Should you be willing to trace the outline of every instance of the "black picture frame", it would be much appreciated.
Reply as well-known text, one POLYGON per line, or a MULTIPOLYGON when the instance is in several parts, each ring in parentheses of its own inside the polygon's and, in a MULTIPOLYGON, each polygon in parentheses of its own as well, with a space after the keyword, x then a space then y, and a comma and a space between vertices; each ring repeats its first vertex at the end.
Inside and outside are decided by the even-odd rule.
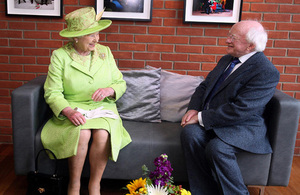
POLYGON ((238 22, 241 20, 242 8, 242 0, 185 0, 184 7, 184 23, 224 23, 233 24, 238 22))
POLYGON ((63 4, 63 0, 5 0, 6 14, 6 15, 25 16, 37 16, 56 17, 62 17, 63 4))
POLYGON ((152 21, 152 8, 153 0, 134 0, 136 1, 130 0, 112 0, 114 1, 108 0, 96 0, 96 10, 97 14, 104 9, 105 9, 102 18, 106 19, 117 20, 122 20, 141 21, 152 21))

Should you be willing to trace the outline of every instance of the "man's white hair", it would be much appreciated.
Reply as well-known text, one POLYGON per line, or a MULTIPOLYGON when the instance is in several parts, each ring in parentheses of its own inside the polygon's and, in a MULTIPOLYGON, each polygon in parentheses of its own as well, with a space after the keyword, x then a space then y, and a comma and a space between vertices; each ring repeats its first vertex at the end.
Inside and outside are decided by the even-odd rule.
POLYGON ((261 26, 256 26, 251 28, 250 28, 247 34, 246 33, 246 38, 249 43, 253 43, 255 46, 255 51, 260 52, 264 51, 268 40, 268 35, 265 29, 261 26))

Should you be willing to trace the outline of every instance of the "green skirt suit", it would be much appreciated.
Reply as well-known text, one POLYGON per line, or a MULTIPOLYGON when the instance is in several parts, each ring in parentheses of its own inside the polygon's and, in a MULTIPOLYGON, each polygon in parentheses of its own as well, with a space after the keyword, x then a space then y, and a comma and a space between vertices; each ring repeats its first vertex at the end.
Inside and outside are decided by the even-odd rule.
POLYGON ((123 79, 123 76, 117 67, 112 54, 109 48, 103 45, 97 44, 94 51, 88 56, 80 56, 73 47, 71 42, 66 45, 58 49, 53 52, 46 81, 44 85, 45 95, 45 99, 54 113, 53 117, 46 123, 42 130, 41 138, 44 148, 52 150, 58 159, 67 158, 76 155, 80 132, 81 129, 104 129, 108 131, 110 135, 111 151, 111 160, 116 161, 120 150, 131 142, 130 136, 123 126, 122 121, 118 113, 115 102, 122 96, 126 89, 126 83, 123 79), (116 119, 108 118, 104 117, 92 119, 87 119, 85 125, 76 126, 66 117, 61 115, 61 111, 68 106, 74 109, 77 107, 86 110, 92 110, 102 106, 104 110, 111 110, 119 117, 116 119), (109 87, 114 88, 115 94, 115 99, 110 98, 106 98, 100 102, 96 102, 91 99, 92 95, 97 89, 109 87))

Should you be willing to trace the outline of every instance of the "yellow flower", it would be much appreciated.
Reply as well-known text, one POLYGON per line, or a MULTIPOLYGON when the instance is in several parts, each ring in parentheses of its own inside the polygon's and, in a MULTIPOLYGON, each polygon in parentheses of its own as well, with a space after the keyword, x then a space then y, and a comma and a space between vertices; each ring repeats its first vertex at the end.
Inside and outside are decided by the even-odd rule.
POLYGON ((145 191, 145 190, 142 189, 145 188, 146 182, 146 178, 144 179, 140 178, 135 180, 134 180, 128 184, 126 186, 129 191, 130 195, 137 195, 145 191))
POLYGON ((182 188, 180 191, 181 193, 181 195, 191 195, 191 192, 186 190, 182 188))

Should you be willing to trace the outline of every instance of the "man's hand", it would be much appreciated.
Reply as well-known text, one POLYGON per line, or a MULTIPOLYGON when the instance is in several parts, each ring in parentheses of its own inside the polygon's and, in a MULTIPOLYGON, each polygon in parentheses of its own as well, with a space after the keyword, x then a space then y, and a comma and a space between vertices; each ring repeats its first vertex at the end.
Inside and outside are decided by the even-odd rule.
POLYGON ((181 126, 184 127, 189 124, 195 124, 199 122, 198 119, 198 111, 196 110, 189 110, 183 117, 181 122, 181 126))

